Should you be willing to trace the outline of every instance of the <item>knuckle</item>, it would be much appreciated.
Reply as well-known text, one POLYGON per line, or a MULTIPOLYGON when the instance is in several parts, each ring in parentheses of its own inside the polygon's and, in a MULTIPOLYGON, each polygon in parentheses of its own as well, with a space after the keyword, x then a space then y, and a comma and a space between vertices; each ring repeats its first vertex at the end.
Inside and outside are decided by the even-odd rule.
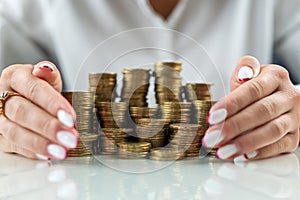
POLYGON ((1 79, 7 80, 11 78, 15 70, 15 66, 10 66, 2 70, 1 77, 1 79))
POLYGON ((277 75, 279 79, 284 80, 288 80, 289 78, 289 74, 288 70, 280 66, 277 66, 276 71, 277 69, 277 75))
POLYGON ((8 109, 6 111, 6 115, 13 120, 17 122, 18 121, 22 121, 25 116, 24 108, 21 101, 16 100, 15 101, 16 97, 13 97, 7 101, 6 105, 8 109))
POLYGON ((43 133, 42 134, 52 138, 53 137, 55 137, 48 134, 50 133, 56 133, 58 130, 60 126, 59 122, 58 122, 55 120, 47 120, 41 124, 43 128, 42 129, 43 133))
POLYGON ((264 85, 262 80, 264 79, 259 80, 261 81, 253 81, 251 85, 250 83, 249 90, 249 92, 251 96, 259 98, 259 97, 263 96, 264 92, 264 88, 263 84, 264 85))
POLYGON ((37 96, 39 87, 39 83, 36 81, 32 81, 32 80, 28 82, 29 87, 28 88, 28 92, 27 90, 28 94, 28 97, 34 101, 35 101, 35 100, 37 96))
POLYGON ((285 121, 281 120, 276 120, 272 122, 271 130, 272 134, 275 138, 280 138, 285 132, 287 125, 287 123, 285 121))
POLYGON ((263 114, 268 116, 270 118, 274 116, 275 116, 276 112, 276 106, 274 102, 269 100, 264 100, 261 104, 259 109, 260 113, 264 113, 263 114))
POLYGON ((233 137, 235 137, 241 133, 242 127, 239 120, 227 120, 225 124, 224 125, 223 129, 227 134, 225 135, 232 134, 233 134, 233 137))

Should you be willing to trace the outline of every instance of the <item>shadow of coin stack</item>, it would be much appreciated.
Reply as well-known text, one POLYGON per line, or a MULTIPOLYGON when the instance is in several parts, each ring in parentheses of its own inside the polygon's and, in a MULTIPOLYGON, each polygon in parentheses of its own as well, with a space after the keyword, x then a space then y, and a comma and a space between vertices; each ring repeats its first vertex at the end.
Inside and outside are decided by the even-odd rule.
POLYGON ((77 116, 77 120, 76 129, 79 134, 79 143, 77 148, 71 149, 68 152, 68 156, 70 157, 87 156, 91 155, 99 149, 98 134, 94 132, 93 128, 90 123, 93 119, 93 105, 94 107, 93 98, 93 92, 62 92, 62 94, 70 103, 73 107, 75 111, 77 116))

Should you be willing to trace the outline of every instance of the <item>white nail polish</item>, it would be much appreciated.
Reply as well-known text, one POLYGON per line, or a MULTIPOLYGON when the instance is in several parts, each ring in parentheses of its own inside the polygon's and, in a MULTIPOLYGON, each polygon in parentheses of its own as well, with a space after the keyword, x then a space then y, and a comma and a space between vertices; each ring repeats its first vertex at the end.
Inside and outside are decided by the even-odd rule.
POLYGON ((57 116, 59 121, 66 126, 70 128, 73 128, 74 126, 74 121, 72 116, 63 110, 59 110, 57 116))
POLYGON ((205 146, 211 148, 220 143, 223 139, 223 137, 220 130, 215 130, 217 131, 213 131, 205 134, 204 141, 205 146))
POLYGON ((238 78, 241 82, 242 81, 248 80, 253 78, 254 74, 254 73, 252 69, 253 68, 247 67, 249 66, 245 66, 241 68, 240 69, 238 73, 238 78))
POLYGON ((208 123, 212 125, 219 123, 225 120, 227 116, 227 110, 225 109, 220 109, 218 110, 217 110, 211 113, 208 118, 208 123))
POLYGON ((258 153, 256 152, 258 151, 253 151, 253 152, 246 154, 245 158, 246 156, 248 159, 252 159, 256 157, 258 153))
POLYGON ((49 154, 55 157, 56 158, 61 159, 65 159, 66 157, 67 152, 66 151, 64 148, 58 145, 54 144, 49 144, 51 145, 48 145, 47 149, 49 154))
POLYGON ((78 195, 77 190, 78 192, 76 183, 72 181, 73 182, 69 182, 65 183, 64 184, 59 186, 56 195, 57 193, 57 196, 61 199, 77 199, 78 195))
POLYGON ((230 144, 228 145, 227 145, 223 147, 219 148, 219 150, 217 152, 217 156, 221 159, 226 159, 230 157, 238 152, 238 150, 235 144, 230 144))
POLYGON ((71 133, 66 131, 60 131, 57 133, 57 137, 58 141, 59 141, 67 147, 70 148, 76 148, 77 144, 77 139, 74 135, 74 134, 71 133))
POLYGON ((40 160, 48 160, 50 159, 46 156, 40 154, 36 154, 36 157, 40 160))
POLYGON ((60 169, 52 171, 48 174, 48 178, 47 176, 49 182, 56 183, 64 181, 66 178, 66 174, 64 170, 63 169, 60 169))
POLYGON ((244 162, 247 161, 247 160, 244 155, 241 155, 235 158, 234 159, 234 163, 244 162))

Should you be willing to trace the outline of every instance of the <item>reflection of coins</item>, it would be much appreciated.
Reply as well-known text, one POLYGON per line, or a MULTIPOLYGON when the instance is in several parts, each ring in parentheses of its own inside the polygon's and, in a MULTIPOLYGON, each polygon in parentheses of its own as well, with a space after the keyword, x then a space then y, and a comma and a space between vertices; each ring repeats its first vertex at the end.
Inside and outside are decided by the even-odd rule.
POLYGON ((174 161, 183 159, 185 156, 184 152, 175 148, 170 148, 170 147, 168 148, 159 148, 151 150, 151 152, 149 158, 153 160, 166 161, 174 161))
POLYGON ((182 69, 182 64, 179 62, 157 62, 159 63, 155 63, 155 86, 156 100, 158 104, 162 104, 165 102, 183 101, 182 100, 182 96, 181 87, 182 79, 180 75, 180 73, 182 69))
POLYGON ((130 107, 146 107, 148 106, 147 99, 148 90, 149 86, 150 70, 144 69, 135 69, 127 68, 123 70, 123 84, 121 96, 122 97, 122 101, 128 103, 130 107))

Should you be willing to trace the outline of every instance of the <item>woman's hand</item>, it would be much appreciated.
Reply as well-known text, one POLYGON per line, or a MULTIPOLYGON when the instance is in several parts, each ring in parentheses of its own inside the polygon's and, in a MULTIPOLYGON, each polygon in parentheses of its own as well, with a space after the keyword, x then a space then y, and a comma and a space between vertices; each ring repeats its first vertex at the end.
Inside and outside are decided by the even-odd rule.
POLYGON ((203 140, 203 145, 209 147, 218 147, 217 156, 221 159, 235 159, 235 161, 252 160, 265 158, 275 156, 282 153, 292 152, 298 147, 299 141, 300 113, 300 91, 292 84, 287 70, 280 66, 274 65, 268 65, 260 66, 259 62, 253 57, 248 56, 242 58, 238 63, 231 80, 231 93, 224 97, 211 108, 208 122, 212 125, 207 131, 207 133, 203 140))
POLYGON ((21 94, 23 96, 12 96, 7 99, 4 109, 5 115, 0 115, 0 150, 7 152, 20 154, 30 158, 39 159, 54 159, 61 160, 66 158, 68 148, 76 148, 78 141, 78 135, 74 127, 74 123, 76 116, 75 112, 72 107, 65 98, 61 96, 62 83, 60 74, 55 65, 49 62, 42 62, 34 66, 32 65, 13 65, 3 70, 0 81, 0 92, 11 91, 21 94))

